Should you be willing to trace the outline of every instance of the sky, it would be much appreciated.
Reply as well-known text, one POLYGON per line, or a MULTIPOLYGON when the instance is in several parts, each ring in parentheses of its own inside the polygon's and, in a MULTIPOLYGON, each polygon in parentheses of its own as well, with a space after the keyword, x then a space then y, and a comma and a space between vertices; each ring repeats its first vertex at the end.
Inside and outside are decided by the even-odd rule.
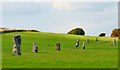
POLYGON ((29 29, 35 29, 39 30, 43 32, 63 33, 66 33, 72 29, 77 28, 81 28, 85 31, 85 35, 88 35, 93 36, 98 35, 102 32, 104 32, 108 35, 106 36, 110 36, 111 33, 113 29, 118 28, 118 3, 116 2, 59 2, 53 1, 55 2, 6 2, 2 3, 2 6, 0 3, 0 13, 2 13, 2 15, 0 15, 0 20, 2 20, 0 27, 14 28, 29 29))

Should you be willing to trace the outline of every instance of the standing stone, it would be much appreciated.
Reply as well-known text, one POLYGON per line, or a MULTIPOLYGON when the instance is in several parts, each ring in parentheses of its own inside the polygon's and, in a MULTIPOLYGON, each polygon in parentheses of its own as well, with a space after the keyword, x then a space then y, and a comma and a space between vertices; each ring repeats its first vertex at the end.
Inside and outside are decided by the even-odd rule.
POLYGON ((80 47, 79 46, 80 39, 78 37, 76 44, 76 48, 80 47))
POLYGON ((85 49, 85 42, 83 42, 82 48, 85 49))
POLYGON ((89 38, 86 38, 86 43, 89 43, 89 38))
POLYGON ((38 47, 36 43, 35 42, 33 43, 32 52, 38 53, 38 47))
POLYGON ((13 55, 21 55, 21 36, 16 34, 15 34, 13 39, 14 41, 14 46, 12 52, 13 55))
POLYGON ((116 46, 116 39, 113 39, 113 46, 116 46))
POLYGON ((96 37, 96 42, 98 42, 98 37, 96 37))
POLYGON ((14 44, 12 52, 12 55, 18 55, 18 51, 16 45, 14 44))
POLYGON ((59 41, 56 45, 56 50, 60 50, 60 43, 59 41))

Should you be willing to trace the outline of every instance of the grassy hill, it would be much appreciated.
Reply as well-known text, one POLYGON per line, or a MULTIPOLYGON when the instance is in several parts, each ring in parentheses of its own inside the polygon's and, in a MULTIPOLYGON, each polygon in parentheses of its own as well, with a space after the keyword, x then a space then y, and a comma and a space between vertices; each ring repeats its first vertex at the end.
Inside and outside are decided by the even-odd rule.
POLYGON ((116 46, 111 46, 113 38, 107 37, 102 37, 98 39, 101 39, 97 42, 95 41, 96 37, 92 36, 80 36, 76 35, 60 34, 49 33, 37 32, 16 32, 12 33, 6 33, 2 34, 2 67, 5 68, 117 68, 118 66, 118 45, 116 46), (13 46, 13 35, 16 34, 20 34, 22 38, 22 48, 21 46, 22 52, 22 56, 12 56, 11 53, 13 46), (36 42, 39 48, 39 53, 32 53, 32 45, 34 41, 36 42), (85 42, 87 37, 88 39, 89 37, 90 41, 89 43, 86 43, 86 48, 84 51, 82 48, 82 42, 85 42), (55 44, 58 42, 62 43, 61 44, 61 51, 59 51, 55 50, 55 44), (80 38, 80 45, 78 49, 75 48, 75 46, 77 38, 80 38))

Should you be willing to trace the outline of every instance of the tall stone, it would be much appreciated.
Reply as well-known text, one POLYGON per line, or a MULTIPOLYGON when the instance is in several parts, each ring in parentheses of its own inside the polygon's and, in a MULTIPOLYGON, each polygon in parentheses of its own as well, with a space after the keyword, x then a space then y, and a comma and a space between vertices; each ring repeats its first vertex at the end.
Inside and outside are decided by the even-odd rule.
POLYGON ((32 48, 32 52, 38 53, 38 47, 36 43, 37 42, 34 42, 32 48))
POLYGON ((86 43, 89 43, 89 38, 86 38, 86 43))
POLYGON ((113 39, 113 46, 116 46, 116 39, 113 39))
POLYGON ((14 44, 12 52, 13 55, 21 55, 21 36, 16 34, 15 33, 13 40, 14 40, 14 44))
POLYGON ((96 42, 98 42, 98 37, 96 37, 96 42))
POLYGON ((82 48, 85 49, 85 42, 83 42, 82 48))
POLYGON ((78 37, 76 44, 76 48, 80 47, 79 46, 80 39, 78 37))
POLYGON ((56 50, 61 50, 60 47, 60 43, 59 41, 56 45, 56 50))

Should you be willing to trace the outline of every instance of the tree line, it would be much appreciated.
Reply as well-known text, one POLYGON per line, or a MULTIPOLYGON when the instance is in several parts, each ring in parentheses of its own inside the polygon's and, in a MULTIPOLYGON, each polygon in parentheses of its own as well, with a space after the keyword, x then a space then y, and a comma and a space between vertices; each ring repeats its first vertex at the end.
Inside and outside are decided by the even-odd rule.
MULTIPOLYGON (((71 30, 66 34, 68 34, 81 35, 85 35, 85 31, 81 28, 76 28, 71 30)), ((113 29, 111 35, 111 37, 119 37, 120 39, 120 29, 113 29)), ((101 33, 97 36, 103 37, 107 34, 105 33, 101 33)))

